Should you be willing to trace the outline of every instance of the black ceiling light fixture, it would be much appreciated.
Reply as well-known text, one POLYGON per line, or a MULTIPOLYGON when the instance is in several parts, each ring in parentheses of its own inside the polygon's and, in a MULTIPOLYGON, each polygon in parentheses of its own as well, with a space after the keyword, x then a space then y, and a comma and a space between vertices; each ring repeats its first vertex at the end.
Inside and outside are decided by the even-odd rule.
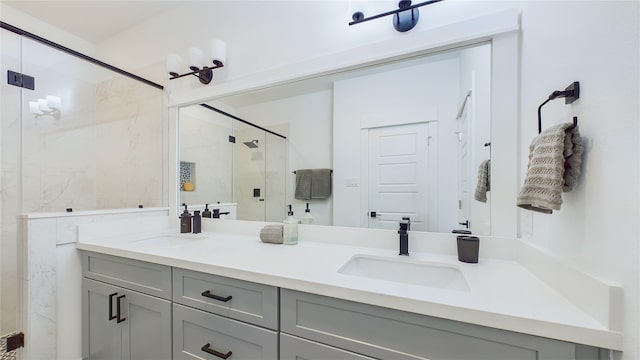
POLYGON ((352 15, 352 20, 349 25, 353 25, 391 15, 393 15, 393 25, 396 30, 400 32, 405 32, 414 28, 418 22, 419 18, 419 12, 418 8, 424 6, 439 2, 444 0, 432 0, 412 5, 411 0, 401 0, 398 4, 398 9, 372 16, 368 17, 361 11, 355 11, 352 15))

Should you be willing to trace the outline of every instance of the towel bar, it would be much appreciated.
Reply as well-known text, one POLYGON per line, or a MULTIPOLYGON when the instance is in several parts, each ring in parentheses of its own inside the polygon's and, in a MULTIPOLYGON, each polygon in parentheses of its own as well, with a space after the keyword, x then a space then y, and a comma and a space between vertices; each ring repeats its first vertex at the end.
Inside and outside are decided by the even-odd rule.
MULTIPOLYGON (((580 97, 580 89, 579 82, 575 81, 570 85, 563 91, 556 90, 551 94, 549 95, 548 99, 543 102, 538 108, 538 133, 542 133, 542 125, 541 110, 544 105, 550 101, 560 97, 565 98, 565 104, 571 104, 580 97)), ((577 124, 577 117, 573 116, 573 123, 575 127, 577 124)))

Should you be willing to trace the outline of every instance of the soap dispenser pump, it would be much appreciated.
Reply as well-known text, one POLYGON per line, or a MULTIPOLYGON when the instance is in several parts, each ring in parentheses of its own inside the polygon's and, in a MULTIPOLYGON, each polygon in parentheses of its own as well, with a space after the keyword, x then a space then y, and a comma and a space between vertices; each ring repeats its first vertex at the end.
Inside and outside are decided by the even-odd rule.
POLYGON ((312 224, 314 223, 314 219, 310 212, 309 205, 309 203, 306 203, 306 207, 304 216, 300 219, 300 223, 303 224, 312 224))
POLYGON ((288 205, 289 208, 288 215, 283 222, 283 244, 289 245, 293 245, 298 243, 298 231, 297 227, 298 223, 297 219, 294 218, 294 214, 292 210, 292 205, 288 205))
POLYGON ((191 222, 192 216, 189 212, 186 204, 183 203, 184 208, 185 208, 183 212, 180 216, 180 232, 183 233, 191 233, 191 226, 192 228, 191 222))
POLYGON ((208 204, 205 204, 205 208, 202 213, 202 217, 205 218, 212 218, 212 214, 210 210, 208 208, 208 204))

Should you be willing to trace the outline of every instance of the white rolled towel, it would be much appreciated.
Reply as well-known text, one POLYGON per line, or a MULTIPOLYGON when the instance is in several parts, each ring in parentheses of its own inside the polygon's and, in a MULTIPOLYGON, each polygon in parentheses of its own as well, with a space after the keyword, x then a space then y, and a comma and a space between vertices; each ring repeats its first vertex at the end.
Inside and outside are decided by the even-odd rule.
POLYGON ((262 228, 260 232, 260 237, 261 241, 266 243, 281 244, 283 243, 283 226, 280 224, 274 224, 272 225, 267 225, 262 228))

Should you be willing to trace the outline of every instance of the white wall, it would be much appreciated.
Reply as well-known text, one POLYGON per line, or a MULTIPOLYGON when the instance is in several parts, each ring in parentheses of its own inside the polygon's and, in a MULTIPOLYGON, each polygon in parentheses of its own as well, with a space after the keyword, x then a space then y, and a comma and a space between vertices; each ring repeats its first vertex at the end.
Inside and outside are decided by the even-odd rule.
POLYGON ((570 120, 573 115, 578 116, 580 131, 585 142, 582 171, 577 187, 570 193, 563 194, 562 209, 551 215, 533 214, 521 210, 523 229, 522 235, 542 247, 591 273, 620 282, 624 288, 624 317, 622 330, 625 335, 625 359, 640 359, 639 283, 640 267, 640 250, 639 219, 640 203, 638 190, 640 153, 639 124, 639 47, 639 2, 527 2, 523 4, 522 23, 522 107, 520 147, 522 176, 526 168, 527 147, 537 132, 537 106, 554 90, 562 90, 573 81, 581 81, 581 98, 572 105, 565 105, 562 100, 556 100, 543 107, 543 127, 570 120), (557 29, 570 29, 564 37, 557 34, 557 29))

